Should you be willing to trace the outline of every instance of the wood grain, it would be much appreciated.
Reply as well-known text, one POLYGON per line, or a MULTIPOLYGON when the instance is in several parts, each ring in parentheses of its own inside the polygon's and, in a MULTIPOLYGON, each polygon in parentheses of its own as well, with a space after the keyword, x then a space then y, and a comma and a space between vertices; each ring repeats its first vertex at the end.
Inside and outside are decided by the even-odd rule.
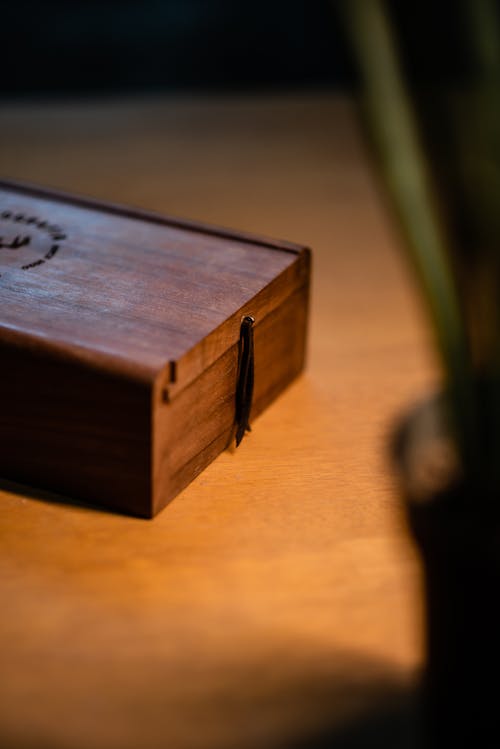
POLYGON ((318 734, 347 739, 375 713, 397 709, 408 693, 420 662, 420 572, 401 517, 387 450, 388 434, 402 411, 434 386, 436 374, 425 324, 393 230, 375 187, 350 102, 326 96, 144 100, 3 106, 0 115, 0 167, 6 175, 274 236, 287 236, 316 249, 310 342, 307 372, 259 418, 237 452, 225 451, 152 523, 90 510, 6 485, 0 493, 0 661, 0 744, 10 749, 56 747, 78 749, 235 748, 312 746, 318 734))
POLYGON ((2 307, 0 335, 11 331, 61 349, 66 357, 88 352, 88 365, 95 359, 98 366, 119 372, 123 362, 152 380, 169 360, 177 361, 222 324, 291 264, 302 248, 270 243, 265 244, 215 229, 206 234, 202 228, 156 216, 151 221, 148 213, 115 206, 105 207, 88 199, 60 198, 60 194, 27 189, 8 182, 0 182, 0 219, 3 232, 32 234, 31 246, 15 253, 1 250, 0 269, 2 273, 2 307), (19 254, 27 260, 46 257, 53 245, 58 247, 57 256, 32 269, 29 262, 20 265, 19 254), (39 227, 40 223, 49 224, 48 229, 39 227))

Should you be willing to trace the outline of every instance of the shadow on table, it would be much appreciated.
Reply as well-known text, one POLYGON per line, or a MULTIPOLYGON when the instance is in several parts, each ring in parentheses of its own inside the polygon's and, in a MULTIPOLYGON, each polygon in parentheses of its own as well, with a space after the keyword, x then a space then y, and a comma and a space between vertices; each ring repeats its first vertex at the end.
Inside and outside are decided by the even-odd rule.
POLYGON ((413 690, 399 691, 374 700, 373 706, 353 716, 343 724, 325 728, 318 732, 313 732, 297 741, 284 745, 282 749, 421 749, 423 745, 420 699, 417 687, 413 690))
MULTIPOLYGON (((13 494, 21 498, 41 502, 69 507, 81 508, 85 510, 116 515, 127 516, 131 516, 130 514, 115 508, 110 508, 87 501, 61 494, 48 490, 21 483, 6 478, 0 477, 0 491, 13 494)), ((141 521, 145 519, 141 517, 132 516, 141 521)))
POLYGON ((204 663, 198 672, 181 665, 178 673, 159 659, 143 664, 142 672, 124 656, 122 663, 93 662, 91 657, 74 670, 64 660, 62 673, 54 672, 49 682, 44 668, 36 689, 32 678, 29 682, 29 696, 9 687, 0 688, 0 746, 4 749, 53 749, 56 745, 74 749, 105 749, 118 746, 124 749, 241 749, 422 749, 419 697, 416 675, 394 669, 391 665, 347 653, 326 653, 323 658, 311 658, 312 653, 287 650, 237 664, 204 663), (105 718, 96 722, 103 695, 107 695, 105 718))

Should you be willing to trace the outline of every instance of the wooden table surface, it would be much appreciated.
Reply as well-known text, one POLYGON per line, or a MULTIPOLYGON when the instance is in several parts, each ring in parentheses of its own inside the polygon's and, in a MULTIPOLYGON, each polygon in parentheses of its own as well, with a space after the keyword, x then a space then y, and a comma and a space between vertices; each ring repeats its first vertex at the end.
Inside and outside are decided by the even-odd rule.
POLYGON ((0 746, 10 749, 182 749, 311 746, 325 736, 336 746, 390 712, 410 693, 421 661, 420 567, 407 536, 387 453, 388 435, 402 411, 434 387, 436 375, 426 324, 385 206, 376 190, 351 102, 335 96, 315 95, 260 97, 170 98, 3 104, 0 110, 0 170, 2 174, 308 244, 314 249, 314 280, 308 370, 260 419, 237 452, 225 452, 152 522, 92 510, 2 482, 0 493, 0 746))

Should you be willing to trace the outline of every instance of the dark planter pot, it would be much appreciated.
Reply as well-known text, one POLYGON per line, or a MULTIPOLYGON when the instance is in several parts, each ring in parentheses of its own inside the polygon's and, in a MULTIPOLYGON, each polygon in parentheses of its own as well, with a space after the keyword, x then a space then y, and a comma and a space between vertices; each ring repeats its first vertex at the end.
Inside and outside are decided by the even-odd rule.
POLYGON ((423 683, 424 731, 427 747, 500 747, 500 524, 497 503, 480 481, 470 481, 459 473, 443 424, 440 400, 435 399, 416 409, 404 422, 395 440, 395 458, 402 481, 402 494, 410 530, 421 555, 424 579, 426 642, 426 664, 423 683))

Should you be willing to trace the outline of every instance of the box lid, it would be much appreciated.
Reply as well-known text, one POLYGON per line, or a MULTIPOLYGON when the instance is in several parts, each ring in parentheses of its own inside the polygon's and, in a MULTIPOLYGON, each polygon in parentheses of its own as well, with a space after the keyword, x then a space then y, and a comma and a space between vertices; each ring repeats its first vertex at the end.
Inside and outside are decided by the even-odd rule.
POLYGON ((0 181, 0 341, 49 350, 55 355, 77 359, 128 377, 151 381, 163 373, 173 387, 183 387, 237 340, 241 315, 251 313, 264 317, 301 283, 306 272, 298 258, 305 258, 307 250, 295 245, 213 227, 9 181, 0 181), (258 310, 247 306, 259 294, 258 310))

